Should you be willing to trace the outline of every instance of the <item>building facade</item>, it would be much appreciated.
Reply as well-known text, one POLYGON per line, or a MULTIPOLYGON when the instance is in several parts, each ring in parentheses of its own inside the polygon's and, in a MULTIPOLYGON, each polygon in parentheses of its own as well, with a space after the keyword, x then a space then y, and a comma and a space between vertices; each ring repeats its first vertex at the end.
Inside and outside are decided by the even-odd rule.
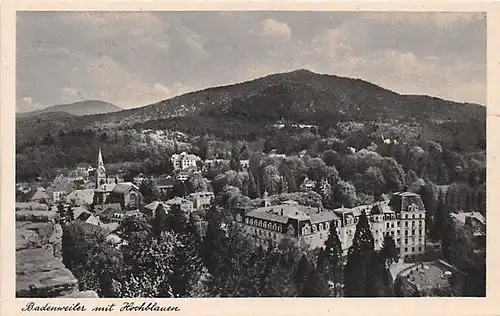
POLYGON ((201 209, 210 207, 211 204, 215 197, 213 192, 195 192, 197 193, 193 193, 189 194, 188 199, 193 203, 193 207, 196 209, 201 209))
POLYGON ((198 162, 202 160, 197 156, 192 154, 188 154, 185 152, 180 153, 182 154, 175 154, 171 156, 171 161, 173 166, 175 170, 182 170, 191 169, 189 168, 197 169, 198 166, 198 162))
POLYGON ((364 212, 368 217, 374 240, 375 250, 381 249, 386 233, 393 237, 401 256, 408 256, 422 254, 425 250, 425 209, 419 195, 407 192, 393 194, 391 200, 369 205, 359 206, 351 209, 341 208, 330 211, 300 205, 295 202, 289 202, 274 206, 265 206, 246 212, 242 211, 237 216, 236 221, 242 224, 247 233, 254 237, 256 243, 265 246, 270 242, 277 243, 282 239, 286 237, 293 239, 298 243, 304 243, 311 248, 323 247, 328 237, 330 226, 335 225, 345 256, 353 241, 360 215, 364 212))

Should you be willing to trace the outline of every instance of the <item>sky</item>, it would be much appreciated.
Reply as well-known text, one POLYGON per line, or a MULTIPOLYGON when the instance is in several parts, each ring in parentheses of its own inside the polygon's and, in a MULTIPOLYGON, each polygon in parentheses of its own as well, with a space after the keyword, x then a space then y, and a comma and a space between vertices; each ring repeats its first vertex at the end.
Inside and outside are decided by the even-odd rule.
POLYGON ((264 11, 258 12, 229 11, 225 12, 17 12, 16 111, 22 112, 84 100, 103 100, 127 109, 149 104, 191 91, 249 80, 273 73, 304 69, 315 72, 362 79, 403 94, 424 94, 461 102, 486 103, 486 15, 482 13, 364 12, 295 12, 264 11))

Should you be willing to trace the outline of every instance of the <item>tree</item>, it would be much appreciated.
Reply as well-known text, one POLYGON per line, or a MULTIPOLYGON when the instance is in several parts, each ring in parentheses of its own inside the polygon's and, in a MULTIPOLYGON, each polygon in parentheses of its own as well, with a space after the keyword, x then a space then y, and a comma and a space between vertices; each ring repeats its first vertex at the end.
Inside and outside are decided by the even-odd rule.
POLYGON ((322 279, 316 269, 312 267, 303 284, 301 295, 303 297, 326 297, 329 293, 326 281, 322 279))
POLYGON ((397 260, 398 256, 398 251, 396 247, 395 242, 392 236, 387 233, 384 237, 383 243, 382 246, 380 253, 382 257, 385 261, 386 265, 390 265, 397 260))
POLYGON ((224 230, 222 228, 222 217, 215 206, 214 204, 207 213, 207 231, 202 243, 202 249, 201 253, 203 262, 209 273, 212 275, 219 273, 219 268, 223 259, 224 250, 227 240, 224 230))
POLYGON ((304 284, 306 280, 314 268, 313 264, 310 261, 307 257, 305 253, 303 253, 299 260, 295 274, 295 283, 300 292, 302 293, 304 284))
POLYGON ((159 191, 154 182, 151 178, 147 178, 142 181, 139 188, 140 192, 142 195, 146 204, 148 204, 158 199, 159 195, 159 191))
POLYGON ((333 281, 334 285, 334 295, 337 295, 337 284, 342 282, 340 281, 342 272, 341 270, 342 264, 342 245, 340 240, 335 226, 333 222, 330 225, 329 235, 325 243, 325 249, 323 253, 325 264, 325 269, 327 273, 329 279, 333 281))
POLYGON ((342 206, 350 207, 354 207, 356 203, 357 199, 356 190, 354 186, 351 183, 340 180, 335 186, 334 189, 334 199, 336 207, 342 206))
POLYGON ((157 208, 151 223, 152 231, 154 237, 159 238, 161 234, 167 227, 167 214, 163 205, 163 204, 160 203, 157 208))
POLYGON ((345 295, 349 297, 361 297, 365 296, 366 279, 367 273, 367 268, 374 250, 374 239, 369 224, 368 219, 364 211, 363 211, 359 217, 356 227, 356 231, 353 239, 353 243, 349 250, 347 262, 344 272, 345 288, 345 295))
POLYGON ((370 261, 367 267, 366 278, 365 291, 365 295, 369 297, 381 297, 394 296, 392 286, 393 282, 392 277, 390 273, 385 264, 384 258, 381 254, 373 252, 370 256, 370 261))
POLYGON ((248 192, 248 196, 252 199, 258 198, 260 195, 259 189, 257 185, 256 181, 252 172, 249 169, 249 179, 248 192))
POLYGON ((187 218, 184 212, 179 204, 175 204, 171 206, 171 207, 165 218, 166 222, 166 226, 167 230, 171 231, 180 235, 186 233, 187 218))

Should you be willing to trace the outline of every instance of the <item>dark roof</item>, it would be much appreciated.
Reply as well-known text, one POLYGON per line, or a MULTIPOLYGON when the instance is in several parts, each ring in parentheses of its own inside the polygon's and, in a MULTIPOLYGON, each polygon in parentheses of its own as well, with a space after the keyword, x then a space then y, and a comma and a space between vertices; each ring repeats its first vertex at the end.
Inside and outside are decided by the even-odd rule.
POLYGON ((112 191, 114 193, 119 194, 123 194, 127 192, 132 189, 134 189, 138 190, 138 187, 134 185, 135 184, 128 182, 124 182, 126 183, 120 183, 116 184, 112 191))
POLYGON ((170 177, 171 178, 162 178, 155 180, 157 187, 169 186, 173 186, 174 184, 174 179, 170 177))
POLYGON ((415 204, 420 211, 424 211, 425 209, 422 200, 419 195, 414 193, 408 192, 398 192, 394 193, 390 201, 389 205, 395 212, 399 212, 403 211, 405 212, 409 211, 409 205, 415 204))
POLYGON ((97 210, 97 215, 102 216, 107 216, 116 213, 123 213, 123 211, 120 203, 116 203, 112 204, 105 204, 102 210, 97 210))
POLYGON ((80 220, 85 222, 88 218, 92 216, 92 214, 90 213, 83 212, 75 219, 80 220))

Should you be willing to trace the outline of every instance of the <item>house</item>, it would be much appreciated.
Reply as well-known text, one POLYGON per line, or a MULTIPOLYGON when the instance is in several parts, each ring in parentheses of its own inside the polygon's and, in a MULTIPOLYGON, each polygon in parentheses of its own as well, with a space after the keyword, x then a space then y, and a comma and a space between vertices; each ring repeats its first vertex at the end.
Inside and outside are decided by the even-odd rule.
POLYGON ((197 193, 193 193, 189 194, 188 198, 193 204, 193 208, 198 210, 204 208, 210 207, 210 206, 215 198, 214 193, 212 192, 195 192, 197 193))
POLYGON ((471 233, 476 243, 480 247, 486 247, 486 219, 481 213, 477 212, 460 212, 458 213, 452 213, 450 214, 456 224, 461 226, 471 233))
POLYGON ((98 217, 97 217, 85 208, 80 206, 81 207, 76 207, 73 211, 74 220, 77 220, 91 224, 99 226, 101 223, 98 217))
POLYGON ((201 158, 193 154, 188 154, 185 152, 180 153, 182 154, 175 154, 171 156, 171 161, 174 168, 174 170, 183 170, 187 169, 191 167, 197 170, 198 164, 201 160, 201 158))
POLYGON ((145 214, 153 218, 157 216, 158 212, 160 212, 162 211, 166 213, 170 207, 159 201, 153 201, 153 202, 144 206, 145 214))
POLYGON ((47 188, 47 193, 51 195, 52 200, 54 203, 58 203, 64 201, 67 194, 68 194, 73 191, 74 187, 74 185, 73 181, 63 177, 59 177, 54 180, 54 183, 47 188))
POLYGON ((243 170, 247 170, 249 167, 249 160, 247 159, 245 160, 240 160, 240 165, 243 170))
POLYGON ((193 202, 192 202, 189 200, 180 197, 176 197, 174 198, 169 200, 165 202, 165 206, 166 204, 170 209, 174 206, 179 206, 181 210, 188 214, 193 211, 193 202))
POLYGON ((114 222, 110 219, 112 219, 114 214, 120 214, 125 212, 122 209, 121 204, 117 203, 113 204, 97 205, 95 206, 96 214, 103 223, 107 223, 114 222))
POLYGON ((53 200, 51 198, 44 188, 37 188, 35 192, 31 197, 29 200, 32 202, 35 202, 45 204, 49 203, 53 200))
POLYGON ((71 192, 67 195, 65 199, 68 204, 76 205, 81 206, 86 205, 90 205, 93 203, 94 199, 94 194, 95 190, 93 189, 83 189, 81 190, 75 190, 71 192))
POLYGON ((174 180, 173 178, 169 176, 170 177, 160 178, 156 179, 155 182, 156 186, 158 189, 161 195, 167 195, 171 192, 172 192, 174 185, 174 180))
POLYGON ((185 182, 190 178, 191 174, 192 173, 188 172, 182 171, 184 172, 179 172, 176 176, 176 180, 183 182, 185 182))

